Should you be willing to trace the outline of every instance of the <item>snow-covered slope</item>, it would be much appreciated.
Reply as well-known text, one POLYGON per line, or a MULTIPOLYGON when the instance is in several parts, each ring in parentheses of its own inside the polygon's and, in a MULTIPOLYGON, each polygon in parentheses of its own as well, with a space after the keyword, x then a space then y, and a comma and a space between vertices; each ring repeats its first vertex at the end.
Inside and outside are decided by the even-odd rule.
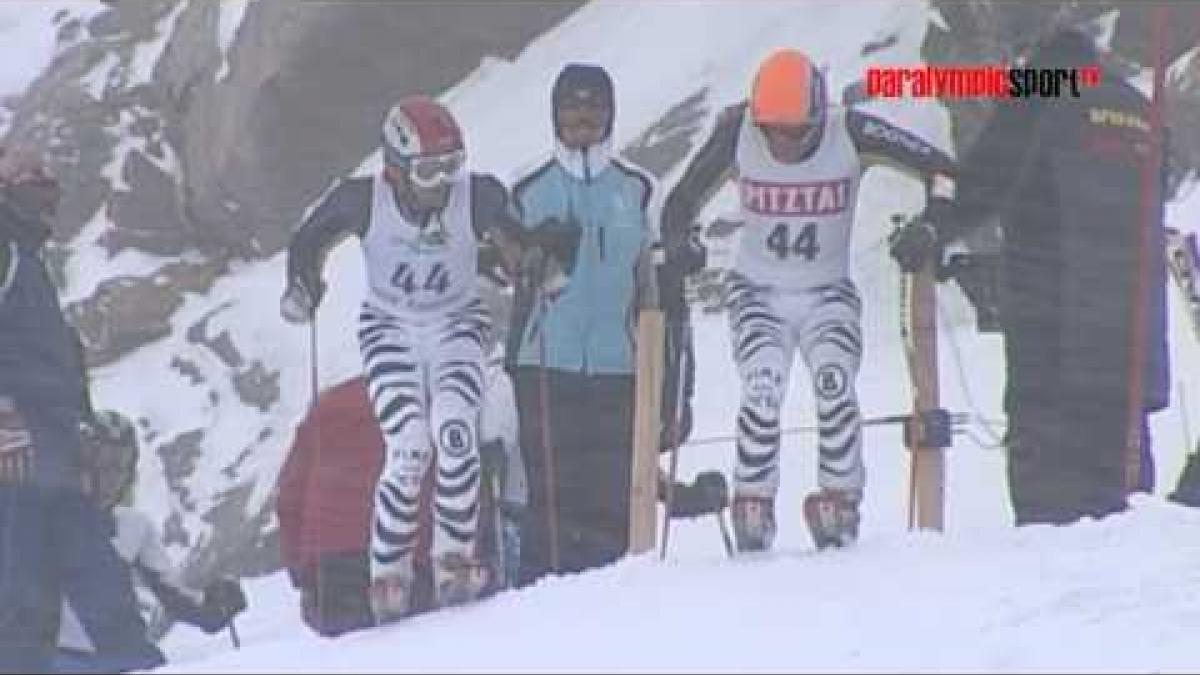
POLYGON ((259 603, 239 625, 244 647, 233 652, 223 634, 177 647, 177 662, 167 672, 1107 672, 1194 672, 1200 665, 1194 635, 1200 604, 1189 590, 1200 584, 1197 538, 1200 511, 1144 501, 1132 513, 1068 528, 1041 526, 1021 529, 961 530, 947 535, 895 533, 865 538, 855 550, 815 555, 808 546, 785 546, 769 556, 726 560, 713 531, 705 548, 673 555, 665 564, 648 555, 579 576, 549 579, 519 592, 507 592, 483 603, 333 640, 318 638, 298 625, 294 596, 279 576, 249 587, 259 603))

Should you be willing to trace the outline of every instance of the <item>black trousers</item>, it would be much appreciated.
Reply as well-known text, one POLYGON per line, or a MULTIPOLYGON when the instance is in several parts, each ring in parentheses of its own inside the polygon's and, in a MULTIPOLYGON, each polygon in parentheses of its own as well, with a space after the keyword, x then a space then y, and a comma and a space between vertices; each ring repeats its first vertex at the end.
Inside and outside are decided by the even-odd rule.
POLYGON ((109 539, 112 533, 112 521, 77 490, 59 490, 25 485, 0 487, 0 672, 49 672, 57 644, 62 598, 67 597, 109 672, 152 668, 164 663, 163 654, 147 639, 146 626, 138 611, 128 566, 119 558, 109 539))
POLYGON ((1110 329, 1093 332, 1089 341, 1077 329, 1048 322, 1031 322, 1006 328, 1007 387, 1004 401, 1010 427, 1007 470, 1009 490, 1016 524, 1068 523, 1085 516, 1102 517, 1128 507, 1124 471, 1127 445, 1132 434, 1141 435, 1141 415, 1131 429, 1129 417, 1128 337, 1110 329))
POLYGON ((529 484, 529 502, 522 524, 520 585, 528 584, 551 572, 576 572, 614 562, 628 549, 633 423, 634 376, 630 375, 590 375, 519 366, 514 377, 520 425, 520 440, 529 484), (551 569, 550 518, 557 520, 558 570, 551 569), (548 475, 547 454, 543 434, 548 423, 553 474, 548 475), (548 497, 553 489, 555 512, 550 514, 548 497), (543 376, 546 395, 543 399, 543 376))

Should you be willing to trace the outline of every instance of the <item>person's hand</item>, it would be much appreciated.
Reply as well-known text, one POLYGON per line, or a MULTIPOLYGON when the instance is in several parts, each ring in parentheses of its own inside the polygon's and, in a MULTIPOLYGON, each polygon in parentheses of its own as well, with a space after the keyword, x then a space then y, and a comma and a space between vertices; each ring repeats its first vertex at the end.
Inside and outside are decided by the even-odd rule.
POLYGON ((905 273, 918 273, 933 256, 939 248, 937 231, 931 222, 919 216, 894 231, 888 236, 889 251, 892 257, 905 273))
POLYGON ((556 260, 568 275, 573 270, 577 250, 582 233, 582 229, 579 224, 572 219, 562 219, 555 217, 548 217, 542 221, 529 232, 528 244, 540 248, 547 254, 556 260))
POLYGON ((530 231, 518 271, 523 283, 552 299, 562 293, 570 281, 572 271, 575 267, 575 253, 578 242, 578 229, 571 235, 571 225, 563 225, 563 221, 548 218, 537 228, 530 231))
POLYGON ((303 283, 297 280, 291 280, 280 300, 280 314, 288 323, 296 324, 306 323, 312 320, 319 300, 319 291, 315 296, 303 283))
POLYGON ((477 257, 477 267, 480 275, 488 279, 493 283, 502 288, 510 286, 512 282, 509 271, 506 267, 500 248, 493 242, 489 241, 480 245, 477 257))
MULTIPOLYGON (((953 180, 941 177, 934 177, 932 186, 926 198, 926 206, 922 212, 888 235, 889 252, 904 272, 916 273, 936 256, 940 258, 942 248, 960 235, 961 228, 954 221, 953 180)), ((900 222, 900 216, 893 216, 893 222, 900 222)))
POLYGON ((22 417, 11 398, 0 397, 0 484, 14 485, 23 483, 29 479, 32 469, 33 444, 31 435, 22 417))
POLYGON ((240 585, 236 580, 228 578, 218 578, 203 589, 203 598, 202 603, 206 611, 217 619, 218 630, 229 625, 233 618, 247 608, 247 599, 240 585))

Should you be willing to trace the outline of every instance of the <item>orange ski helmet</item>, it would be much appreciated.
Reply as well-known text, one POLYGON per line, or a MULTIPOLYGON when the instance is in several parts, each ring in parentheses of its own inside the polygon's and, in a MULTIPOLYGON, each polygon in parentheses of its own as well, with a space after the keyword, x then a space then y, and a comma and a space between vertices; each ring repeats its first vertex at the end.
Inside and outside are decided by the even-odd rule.
POLYGON ((760 126, 777 126, 800 127, 817 125, 823 121, 826 107, 825 87, 822 74, 807 56, 795 49, 780 49, 768 56, 760 65, 754 79, 750 100, 750 110, 753 122, 760 126))

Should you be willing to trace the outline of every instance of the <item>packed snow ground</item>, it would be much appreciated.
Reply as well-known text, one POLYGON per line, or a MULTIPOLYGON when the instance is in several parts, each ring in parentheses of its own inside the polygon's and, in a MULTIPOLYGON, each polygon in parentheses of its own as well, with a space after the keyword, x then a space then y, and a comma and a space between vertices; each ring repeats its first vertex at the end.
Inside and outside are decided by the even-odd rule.
MULTIPOLYGON (((177 649, 174 672, 750 672, 789 671, 1026 672, 1186 672, 1200 665, 1194 635, 1200 612, 1194 590, 1200 582, 1199 512, 1147 499, 1129 514, 1067 528, 963 529, 951 533, 867 535, 855 550, 815 555, 808 546, 783 546, 768 556, 726 560, 713 531, 706 547, 674 555, 665 564, 648 555, 574 577, 549 579, 529 589, 502 594, 482 604, 419 617, 404 623, 326 641, 299 626, 293 596, 280 576, 252 583, 251 598, 258 603, 239 624, 244 647, 234 652, 224 636, 208 637, 209 645, 177 649)), ((781 526, 798 529, 798 517, 781 526)))
MULTIPOLYGON (((479 603, 332 640, 319 639, 300 624, 298 598, 282 573, 247 582, 251 607, 237 622, 243 647, 235 652, 228 638, 177 626, 162 645, 177 672, 612 671, 1193 671, 1200 668, 1194 633, 1200 622, 1200 513, 1164 502, 1182 463, 1190 409, 1198 421, 1200 354, 1171 290, 1175 395, 1173 407, 1152 419, 1159 471, 1157 494, 1136 499, 1130 513, 1070 527, 1011 528, 1005 488, 1003 451, 987 447, 1003 429, 999 402, 1003 383, 1000 337, 975 334, 969 309, 953 286, 940 290, 943 404, 978 418, 947 454, 947 530, 942 535, 906 531, 907 461, 897 428, 871 427, 864 433, 869 479, 861 541, 854 550, 815 555, 800 519, 800 500, 815 484, 815 437, 804 433, 785 435, 776 552, 728 561, 712 518, 674 524, 668 561, 645 555, 575 577, 553 579, 479 603)), ((628 141, 680 99, 709 86, 709 114, 743 96, 755 64, 775 46, 798 45, 829 66, 834 91, 861 75, 867 63, 915 63, 931 12, 921 2, 592 2, 509 62, 491 58, 444 98, 463 121, 474 166, 510 180, 544 154, 550 143, 549 87, 562 63, 579 59, 605 64, 618 84, 617 144, 628 141), (860 47, 892 33, 895 45, 863 59, 860 47)), ((150 345, 97 374, 98 399, 151 420, 167 433, 206 425, 216 439, 196 470, 217 480, 221 468, 264 428, 274 431, 280 452, 247 469, 273 476, 294 423, 308 404, 306 331, 286 326, 276 316, 284 260, 279 257, 243 268, 203 297, 191 296, 175 320, 181 329, 219 308, 209 330, 235 329, 250 358, 284 359, 282 403, 263 415, 226 416, 169 374, 154 389, 128 386, 152 372, 170 373, 169 360, 181 352, 180 339, 150 345)), ((908 376, 899 342, 897 275, 882 246, 890 214, 918 210, 921 194, 913 181, 881 168, 865 180, 856 228, 854 276, 864 291, 867 351, 857 387, 867 416, 901 413, 910 407, 908 376)), ((696 316, 698 371, 695 441, 732 433, 737 391, 724 316, 696 316)), ((321 382, 335 383, 360 369, 351 324, 363 281, 354 245, 343 245, 331 258, 326 275, 334 280, 320 320, 321 382)), ((948 116, 934 103, 909 101, 882 105, 875 110, 948 147, 948 116)), ((732 465, 732 444, 721 442, 685 447, 680 476, 732 465)), ((152 511, 169 500, 154 453, 143 453, 138 504, 152 511)), ((784 427, 813 423, 806 373, 796 364, 784 427)), ((1200 214, 1200 198, 1171 207, 1174 224, 1190 230, 1200 214)), ((734 208, 726 192, 707 210, 710 217, 734 208)), ((5 28, 12 2, 0 2, 0 32, 5 28)), ((271 484, 258 484, 255 500, 270 499, 271 484)), ((6 86, 10 93, 28 83, 18 78, 6 86)))

